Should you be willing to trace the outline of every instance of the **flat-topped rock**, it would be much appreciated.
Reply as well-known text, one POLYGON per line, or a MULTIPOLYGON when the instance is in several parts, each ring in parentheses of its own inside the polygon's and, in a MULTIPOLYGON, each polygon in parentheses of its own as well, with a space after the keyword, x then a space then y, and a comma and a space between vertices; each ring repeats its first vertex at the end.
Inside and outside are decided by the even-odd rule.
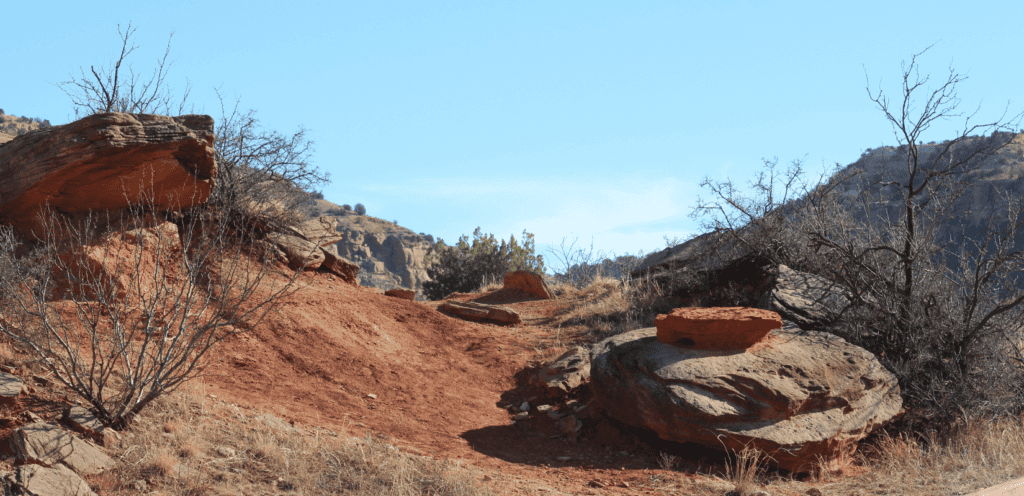
POLYGON ((36 422, 17 429, 12 433, 10 442, 16 457, 25 462, 42 464, 50 467, 60 464, 66 465, 77 473, 83 475, 96 475, 115 466, 116 462, 97 447, 79 438, 57 425, 44 422, 36 422))
POLYGON ((713 307, 711 308, 678 308, 656 317, 657 338, 660 342, 672 345, 693 347, 703 349, 745 349, 761 340, 773 329, 782 328, 782 320, 777 313, 761 309, 742 307, 713 307))
POLYGON ((328 216, 319 216, 319 217, 305 221, 295 226, 288 226, 288 234, 295 235, 307 240, 313 242, 322 247, 335 244, 342 239, 343 235, 337 231, 338 222, 335 218, 328 216))
POLYGON ((6 485, 14 490, 11 494, 30 496, 96 496, 88 484, 77 473, 62 465, 51 467, 31 464, 16 467, 14 471, 5 476, 6 485))

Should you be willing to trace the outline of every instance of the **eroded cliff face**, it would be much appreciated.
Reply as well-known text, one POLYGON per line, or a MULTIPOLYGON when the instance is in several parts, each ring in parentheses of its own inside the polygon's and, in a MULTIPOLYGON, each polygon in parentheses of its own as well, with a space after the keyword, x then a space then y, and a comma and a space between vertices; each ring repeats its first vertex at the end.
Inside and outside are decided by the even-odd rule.
POLYGON ((424 258, 433 242, 433 236, 417 233, 391 222, 365 215, 358 215, 326 200, 313 200, 308 207, 310 216, 326 215, 336 218, 342 239, 333 245, 338 254, 360 266, 359 285, 374 287, 384 290, 401 287, 416 291, 418 301, 422 299, 422 283, 428 279, 424 258))

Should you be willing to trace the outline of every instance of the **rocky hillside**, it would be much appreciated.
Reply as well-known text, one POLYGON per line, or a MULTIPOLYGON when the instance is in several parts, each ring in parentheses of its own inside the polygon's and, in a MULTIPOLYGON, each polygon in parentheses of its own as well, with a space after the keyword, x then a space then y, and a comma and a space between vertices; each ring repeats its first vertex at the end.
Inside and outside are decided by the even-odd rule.
MULTIPOLYGON (((983 230, 990 217, 995 217, 997 224, 1006 225, 1007 200, 1018 200, 1024 190, 1024 133, 995 133, 991 136, 970 138, 953 151, 954 160, 969 155, 980 148, 988 148, 994 144, 1007 142, 999 152, 980 161, 977 168, 965 174, 963 183, 967 186, 950 210, 957 214, 953 222, 948 222, 938 230, 941 238, 960 243, 965 239, 980 241, 983 230)), ((904 148, 885 146, 866 150, 859 159, 840 170, 836 176, 854 173, 858 175, 840 191, 843 203, 853 209, 857 217, 864 218, 860 198, 866 194, 871 198, 872 214, 877 219, 899 219, 902 211, 902 197, 897 189, 879 185, 884 175, 887 180, 905 181, 907 177, 904 148)), ((634 270, 637 275, 653 268, 684 264, 700 257, 706 244, 713 242, 714 235, 705 234, 680 245, 650 254, 634 270)), ((933 143, 920 146, 920 164, 927 164, 943 149, 946 142, 933 143)), ((726 258, 735 257, 730 253, 726 258)))
POLYGON ((385 289, 402 287, 416 291, 418 300, 423 300, 422 283, 428 279, 424 258, 434 240, 433 236, 414 232, 397 224, 367 215, 361 215, 326 200, 313 200, 306 206, 309 217, 331 216, 337 219, 339 232, 344 237, 334 245, 339 255, 348 259, 360 266, 359 285, 385 289))
MULTIPOLYGON (((1018 199, 1024 187, 1024 134, 1012 133, 996 133, 990 136, 970 139, 953 151, 954 157, 968 156, 977 149, 1007 143, 998 153, 979 161, 979 167, 965 175, 963 183, 968 186, 953 206, 952 211, 957 212, 957 222, 943 227, 942 234, 950 239, 978 239, 987 219, 994 214, 1002 221, 1006 221, 1005 216, 1008 199, 1018 199)), ((869 192, 874 201, 876 215, 897 219, 902 209, 902 199, 898 190, 878 185, 884 173, 888 180, 906 181, 905 150, 895 147, 888 146, 867 150, 860 159, 846 167, 841 173, 857 172, 861 175, 842 192, 850 204, 865 192, 869 192)), ((921 164, 930 163, 947 143, 943 142, 920 146, 921 164)))
POLYGON ((50 127, 49 120, 44 120, 37 118, 20 117, 5 114, 0 108, 0 143, 4 143, 18 136, 41 127, 50 127))

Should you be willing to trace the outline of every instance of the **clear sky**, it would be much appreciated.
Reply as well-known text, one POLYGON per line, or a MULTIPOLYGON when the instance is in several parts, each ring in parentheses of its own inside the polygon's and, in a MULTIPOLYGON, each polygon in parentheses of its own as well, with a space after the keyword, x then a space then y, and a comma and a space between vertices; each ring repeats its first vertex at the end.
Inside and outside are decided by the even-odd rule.
MULTIPOLYGON (((195 108, 219 116, 215 88, 257 111, 266 126, 288 134, 303 125, 317 144, 313 162, 333 176, 324 197, 339 204, 364 203, 367 213, 452 242, 479 227, 506 239, 525 230, 535 233, 541 251, 567 237, 619 255, 663 249, 665 236, 684 238, 697 232, 699 222, 688 217, 704 177, 748 181, 765 158, 778 157, 783 164, 800 157, 813 169, 856 160, 866 148, 894 143, 892 130, 867 96, 865 77, 897 96, 901 61, 934 43, 920 63, 937 81, 952 67, 970 76, 958 89, 966 111, 982 106, 978 118, 998 116, 1012 99, 1011 110, 1022 110, 1024 67, 1019 56, 1024 2, 930 2, 550 1, 267 2, 263 1, 95 2, 4 2, 0 49, 0 105, 7 113, 67 122, 73 114, 69 99, 55 85, 83 66, 109 64, 120 48, 116 25, 135 24, 140 48, 130 59, 138 72, 151 71, 172 33, 170 87, 180 91, 189 79, 195 108)), ((950 138, 961 121, 937 124, 925 141, 950 138)))

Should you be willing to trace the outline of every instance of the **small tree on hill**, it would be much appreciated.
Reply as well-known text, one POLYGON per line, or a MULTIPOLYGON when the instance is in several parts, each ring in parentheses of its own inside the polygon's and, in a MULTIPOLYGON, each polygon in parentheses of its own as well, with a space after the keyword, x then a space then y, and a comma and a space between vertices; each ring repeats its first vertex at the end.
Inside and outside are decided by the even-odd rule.
POLYGON ((454 247, 446 245, 443 240, 438 240, 430 249, 425 258, 429 280, 423 284, 425 298, 438 301, 454 292, 470 292, 480 287, 483 282, 489 279, 502 277, 507 272, 518 270, 528 270, 540 273, 544 271, 543 256, 534 254, 534 234, 523 231, 523 242, 521 246, 514 236, 510 236, 509 242, 497 240, 493 234, 482 234, 479 227, 474 231, 472 241, 465 235, 461 237, 454 247))
POLYGON ((365 215, 366 213, 366 209, 364 205, 360 203, 357 203, 354 208, 355 213, 358 215, 365 215))

